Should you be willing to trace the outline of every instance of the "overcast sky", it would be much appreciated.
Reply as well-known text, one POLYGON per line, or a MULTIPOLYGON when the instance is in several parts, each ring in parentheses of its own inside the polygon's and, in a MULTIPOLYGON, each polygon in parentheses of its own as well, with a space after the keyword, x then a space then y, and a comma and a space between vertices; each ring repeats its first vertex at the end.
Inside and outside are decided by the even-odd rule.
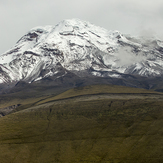
POLYGON ((127 34, 136 35, 140 34, 150 36, 156 35, 162 39, 163 39, 163 0, 0 0, 0 55, 12 47, 19 39, 21 37, 32 28, 38 26, 51 25, 55 25, 61 21, 65 19, 77 18, 88 21, 94 24, 105 28, 109 30, 118 30, 123 33, 127 34))

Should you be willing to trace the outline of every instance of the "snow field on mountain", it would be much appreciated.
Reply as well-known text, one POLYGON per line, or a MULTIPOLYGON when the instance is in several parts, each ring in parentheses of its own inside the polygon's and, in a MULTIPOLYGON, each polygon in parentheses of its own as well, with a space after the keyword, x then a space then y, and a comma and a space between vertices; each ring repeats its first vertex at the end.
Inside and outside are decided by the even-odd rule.
POLYGON ((105 29, 94 25, 88 22, 75 19, 65 20, 54 26, 36 27, 32 29, 27 33, 17 42, 15 46, 0 56, 0 66, 1 70, 0 79, 0 83, 7 82, 18 81, 23 80, 29 82, 40 80, 49 76, 52 76, 56 74, 57 70, 53 71, 58 63, 65 69, 73 72, 88 71, 91 69, 91 74, 95 76, 106 77, 106 75, 115 78, 120 77, 119 73, 123 73, 128 74, 144 76, 160 76, 163 72, 163 53, 162 55, 163 42, 159 40, 150 41, 146 41, 135 38, 129 38, 117 31, 108 31, 105 29), (45 76, 40 76, 41 70, 47 70, 45 76), (105 72, 103 76, 101 72, 105 72))

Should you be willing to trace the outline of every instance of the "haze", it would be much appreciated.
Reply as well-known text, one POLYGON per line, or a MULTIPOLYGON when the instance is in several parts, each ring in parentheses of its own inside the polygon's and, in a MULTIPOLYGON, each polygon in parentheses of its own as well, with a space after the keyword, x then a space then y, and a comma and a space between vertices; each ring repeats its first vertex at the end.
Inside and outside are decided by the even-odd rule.
POLYGON ((141 35, 147 37, 156 37, 162 40, 163 36, 162 28, 163 24, 163 0, 143 0, 133 0, 135 1, 127 0, 45 0, 30 0, 26 1, 18 0, 1 0, 0 3, 0 54, 1 54, 8 50, 27 32, 32 28, 36 26, 55 25, 61 21, 65 19, 77 18, 88 21, 96 25, 101 26, 109 30, 119 30, 122 34, 141 35))

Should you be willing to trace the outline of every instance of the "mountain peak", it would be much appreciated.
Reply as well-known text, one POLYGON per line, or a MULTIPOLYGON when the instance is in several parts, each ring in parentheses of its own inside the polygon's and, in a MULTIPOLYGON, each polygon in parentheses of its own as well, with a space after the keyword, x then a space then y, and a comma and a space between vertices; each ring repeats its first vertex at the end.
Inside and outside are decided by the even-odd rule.
POLYGON ((56 79, 65 75, 69 70, 79 76, 85 74, 100 77, 106 77, 121 78, 123 74, 146 76, 150 76, 150 77, 162 75, 163 65, 162 53, 163 53, 162 41, 155 41, 144 44, 138 39, 131 37, 126 37, 118 31, 109 31, 101 27, 96 26, 88 22, 77 19, 70 19, 62 21, 55 26, 36 27, 32 29, 19 40, 14 47, 4 54, 0 56, 0 83, 24 81, 29 82, 37 81, 50 76, 56 76, 56 79), (61 74, 58 69, 63 69, 61 74))
POLYGON ((58 23, 57 25, 62 25, 60 24, 64 25, 75 26, 87 26, 91 24, 90 22, 81 20, 77 18, 72 18, 74 19, 66 19, 58 23))

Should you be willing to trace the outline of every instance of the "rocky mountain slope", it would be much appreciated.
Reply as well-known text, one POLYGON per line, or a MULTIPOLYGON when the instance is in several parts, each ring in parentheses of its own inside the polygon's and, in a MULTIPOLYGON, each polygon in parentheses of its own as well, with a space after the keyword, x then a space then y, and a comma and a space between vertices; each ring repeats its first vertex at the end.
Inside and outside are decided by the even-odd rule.
MULTIPOLYGON (((107 30, 87 22, 75 19, 65 20, 54 26, 37 27, 32 29, 19 40, 14 47, 13 47, 8 51, 0 56, 0 81, 1 85, 6 83, 15 84, 20 81, 24 81, 28 83, 32 83, 46 78, 53 77, 53 81, 59 78, 64 78, 69 73, 73 74, 78 77, 109 78, 115 79, 134 78, 139 78, 140 80, 135 86, 143 80, 149 78, 162 77, 163 73, 163 41, 157 40, 146 40, 123 35, 118 31, 107 31, 107 30)), ((134 85, 131 81, 128 82, 131 83, 134 85)))

